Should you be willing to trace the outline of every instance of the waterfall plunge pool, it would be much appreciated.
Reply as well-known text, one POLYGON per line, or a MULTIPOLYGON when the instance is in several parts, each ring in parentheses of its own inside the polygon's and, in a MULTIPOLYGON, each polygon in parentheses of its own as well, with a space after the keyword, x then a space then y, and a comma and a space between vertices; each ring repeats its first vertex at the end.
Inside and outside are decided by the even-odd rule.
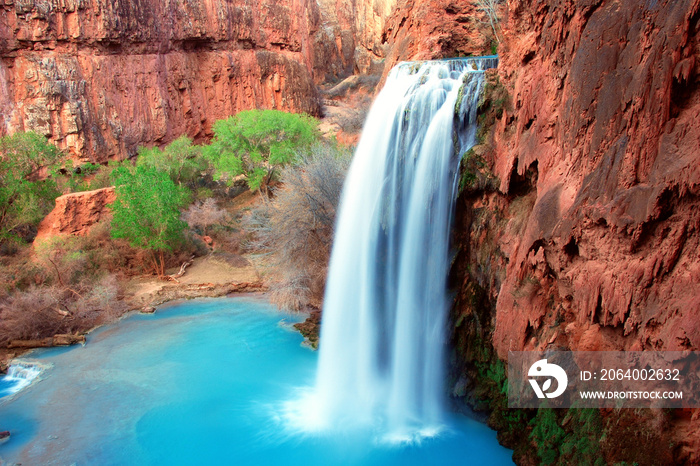
POLYGON ((510 451, 498 445, 495 432, 479 422, 455 414, 447 417, 447 430, 418 444, 387 444, 379 441, 375 432, 337 430, 312 434, 295 433, 283 422, 283 404, 297 396, 299 388, 313 384, 318 355, 301 345, 302 336, 288 328, 300 316, 281 313, 264 301, 252 298, 224 298, 194 301, 168 306, 153 315, 135 315, 91 333, 87 346, 36 351, 30 356, 46 367, 39 380, 12 397, 0 400, 0 430, 11 430, 12 439, 0 447, 0 464, 154 465, 158 464, 353 465, 512 464, 510 451))

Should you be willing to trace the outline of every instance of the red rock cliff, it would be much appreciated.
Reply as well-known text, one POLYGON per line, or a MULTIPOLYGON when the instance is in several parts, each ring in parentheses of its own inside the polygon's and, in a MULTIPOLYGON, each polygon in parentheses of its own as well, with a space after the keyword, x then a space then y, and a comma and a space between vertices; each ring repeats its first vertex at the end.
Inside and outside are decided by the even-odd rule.
POLYGON ((386 22, 394 10, 396 0, 318 0, 323 26, 315 36, 316 59, 315 68, 328 78, 354 73, 378 73, 383 69, 386 50, 383 35, 386 22))
POLYGON ((700 0, 629 2, 602 0, 559 3, 543 0, 510 1, 505 41, 501 47, 500 79, 511 95, 512 106, 496 126, 493 165, 502 192, 512 198, 531 188, 535 200, 520 235, 503 248, 508 259, 504 281, 499 292, 494 344, 503 358, 509 349, 536 348, 550 341, 575 349, 655 349, 676 350, 700 348, 700 200, 700 96, 698 71, 700 0), (539 284, 532 292, 519 292, 530 276, 539 284), (553 332, 550 326, 557 319, 567 322, 553 332))
POLYGON ((99 161, 133 154, 138 146, 165 143, 182 134, 198 139, 206 138, 214 121, 243 109, 263 107, 318 114, 319 106, 315 81, 348 72, 342 60, 342 44, 327 36, 317 3, 310 0, 264 0, 260 2, 211 0, 200 2, 115 2, 104 0, 30 1, 8 1, 0 7, 0 134, 22 130, 35 130, 76 156, 99 161))
MULTIPOLYGON (((460 199, 459 227, 466 237, 468 269, 463 290, 474 280, 485 290, 495 308, 492 342, 500 358, 506 361, 508 350, 561 349, 584 350, 683 350, 700 348, 700 72, 699 0, 620 2, 612 0, 509 0, 503 21, 503 39, 499 46, 500 64, 491 81, 492 98, 500 101, 502 115, 491 128, 484 145, 479 148, 497 182, 491 189, 474 189, 460 199)), ((603 446, 605 451, 636 451, 637 458, 651 458, 659 464, 674 461, 695 464, 700 460, 700 412, 676 414, 665 434, 676 447, 664 449, 620 437, 603 446)))
MULTIPOLYGON (((477 152, 487 160, 496 186, 471 190, 460 199, 457 229, 466 254, 464 292, 476 280, 495 307, 493 345, 503 361, 509 350, 558 349, 587 350, 680 350, 700 348, 700 36, 698 30, 700 0, 648 0, 636 3, 607 0, 508 0, 502 14, 499 70, 491 78, 491 88, 503 111, 477 152)), ((387 63, 410 59, 424 59, 482 52, 489 42, 474 16, 475 2, 436 0, 422 3, 404 0, 387 24, 385 37, 391 46, 387 63)), ((700 462, 700 412, 674 419, 675 450, 662 450, 636 444, 641 457, 691 462, 700 462)))

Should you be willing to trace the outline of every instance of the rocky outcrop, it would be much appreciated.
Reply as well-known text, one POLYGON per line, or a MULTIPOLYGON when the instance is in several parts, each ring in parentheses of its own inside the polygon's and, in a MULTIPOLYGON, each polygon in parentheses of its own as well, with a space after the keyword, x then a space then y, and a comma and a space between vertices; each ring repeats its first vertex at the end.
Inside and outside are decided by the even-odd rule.
POLYGON ((42 134, 77 157, 97 161, 133 155, 139 145, 164 144, 184 133, 198 140, 209 137, 212 122, 243 109, 261 107, 319 114, 319 103, 314 81, 314 41, 321 22, 317 5, 311 0, 292 0, 253 2, 248 0, 192 2, 113 2, 105 0, 37 1, 5 2, 0 20, 0 103, 2 114, 0 133, 31 130, 42 134))
POLYGON ((321 310, 315 309, 310 311, 309 316, 302 322, 294 324, 293 327, 297 329, 304 337, 306 342, 311 348, 316 349, 318 348, 320 334, 321 320, 321 310))
POLYGON ((86 343, 86 339, 85 335, 73 334, 57 334, 53 336, 41 339, 27 340, 14 340, 10 341, 7 347, 11 349, 18 348, 25 349, 60 346, 69 346, 86 343))
POLYGON ((316 84, 358 72, 380 72, 385 52, 381 40, 385 20, 396 0, 261 0, 224 0, 156 2, 152 1, 114 3, 107 0, 6 1, 0 8, 0 135, 31 130, 44 135, 75 158, 96 162, 133 156, 140 145, 163 145, 184 134, 199 142, 210 138, 212 122, 248 108, 269 108, 320 115, 321 109, 316 84))
POLYGON ((111 216, 108 205, 116 200, 115 187, 109 187, 92 191, 72 193, 61 196, 56 199, 54 208, 38 227, 38 232, 35 241, 40 241, 45 238, 49 238, 58 235, 70 235, 85 236, 95 224, 111 216))
POLYGON ((397 0, 318 0, 323 26, 315 37, 316 60, 315 69, 321 72, 316 75, 325 75, 328 80, 355 72, 365 74, 382 72, 387 47, 382 40, 386 21, 394 10, 397 0))
MULTIPOLYGON (((387 21, 383 37, 389 48, 384 71, 385 77, 393 66, 402 61, 426 60, 449 57, 489 55, 498 43, 484 9, 479 9, 477 0, 469 0, 458 2, 447 0, 420 1, 416 0, 400 0, 394 12, 387 21)), ((506 3, 501 3, 498 7, 498 12, 502 13, 506 3)))

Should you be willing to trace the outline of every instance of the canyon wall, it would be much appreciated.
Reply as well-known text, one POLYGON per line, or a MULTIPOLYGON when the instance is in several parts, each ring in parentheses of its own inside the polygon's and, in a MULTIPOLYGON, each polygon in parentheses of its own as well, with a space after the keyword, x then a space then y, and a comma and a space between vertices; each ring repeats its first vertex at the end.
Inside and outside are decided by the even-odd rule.
MULTIPOLYGON (((472 163, 476 181, 465 189, 458 202, 456 241, 461 248, 452 274, 458 294, 455 322, 472 319, 478 331, 454 330, 457 352, 473 346, 483 338, 490 339, 498 358, 505 361, 509 350, 696 350, 700 349, 700 36, 698 32, 700 0, 620 2, 612 0, 508 0, 500 13, 499 70, 489 73, 487 95, 482 107, 482 141, 470 155, 471 160, 484 159, 486 170, 472 163)), ((484 53, 492 41, 475 2, 402 2, 387 23, 385 38, 391 46, 386 67, 398 61, 484 53)), ((659 463, 700 461, 700 412, 678 411, 669 418, 618 417, 619 427, 601 447, 605 455, 616 448, 616 458, 639 458, 659 463), (635 435, 647 426, 651 441, 641 442, 635 435)))
POLYGON ((353 73, 380 73, 384 68, 386 46, 383 37, 386 22, 394 10, 397 0, 318 0, 323 26, 317 34, 315 40, 315 46, 321 52, 316 54, 317 60, 315 67, 319 70, 326 69, 326 79, 331 80, 336 77, 353 73), (329 63, 329 57, 336 59, 329 63))
POLYGON ((629 2, 598 0, 560 3, 543 0, 510 1, 504 41, 501 47, 500 82, 511 98, 493 133, 492 171, 499 181, 498 190, 512 203, 519 197, 532 195, 532 204, 518 232, 499 245, 506 258, 505 277, 499 291, 494 345, 502 358, 510 350, 533 349, 550 345, 582 350, 617 349, 700 349, 700 254, 700 198, 700 97, 698 63, 700 40, 697 28, 700 11, 700 0, 629 2))
POLYGON ((348 75, 356 69, 369 70, 373 62, 381 63, 380 39, 384 19, 394 0, 350 0, 318 3, 313 0, 239 0, 116 2, 104 0, 17 0, 0 6, 0 134, 32 130, 46 136, 77 159, 96 161, 132 156, 140 145, 164 144, 185 133, 199 142, 211 136, 211 123, 248 108, 271 108, 317 115, 321 113, 316 83, 348 75))
MULTIPOLYGON (((499 70, 490 74, 483 110, 483 139, 470 156, 482 158, 488 170, 476 169, 478 182, 464 191, 459 202, 457 237, 462 247, 457 286, 461 300, 456 313, 461 318, 475 311, 474 305, 490 307, 491 315, 481 336, 490 338, 498 358, 505 361, 510 350, 698 350, 700 346, 700 170, 700 37, 698 32, 699 0, 624 2, 609 0, 509 0, 503 19, 499 70)), ((700 414, 696 409, 649 416, 602 412, 602 417, 617 416, 611 425, 618 426, 599 447, 608 461, 649 461, 660 464, 700 461, 700 414), (642 431, 653 441, 641 442, 642 431)))
MULTIPOLYGON (((501 14, 498 75, 491 78, 491 94, 500 94, 499 114, 478 151, 485 159, 497 183, 492 193, 487 188, 470 193, 473 207, 503 218, 501 228, 491 224, 488 242, 495 248, 487 262, 478 257, 476 275, 497 302, 497 320, 493 343, 503 359, 509 350, 533 349, 547 344, 575 349, 700 349, 700 266, 699 244, 700 145, 700 40, 698 32, 700 0, 627 2, 608 0, 511 0, 504 4, 501 14)), ((390 45, 386 68, 398 61, 485 53, 495 37, 475 1, 454 2, 439 0, 421 3, 404 0, 387 22, 385 37, 390 45)), ((476 247, 486 239, 476 236, 476 247)))

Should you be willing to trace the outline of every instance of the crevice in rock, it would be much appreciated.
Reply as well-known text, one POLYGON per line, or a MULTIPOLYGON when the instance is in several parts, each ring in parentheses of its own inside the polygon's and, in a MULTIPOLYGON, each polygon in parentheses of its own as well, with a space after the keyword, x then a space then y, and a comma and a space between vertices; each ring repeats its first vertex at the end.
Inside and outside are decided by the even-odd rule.
POLYGON ((522 175, 518 174, 517 166, 518 164, 516 159, 510 178, 508 190, 508 195, 513 197, 524 196, 536 188, 538 176, 538 162, 536 161, 532 162, 525 172, 522 175))
POLYGON ((596 324, 603 325, 601 318, 603 317, 602 300, 602 296, 599 292, 598 294, 596 306, 591 317, 591 324, 596 324))
POLYGON ((564 252, 567 256, 570 261, 577 257, 579 257, 580 253, 578 244, 575 238, 574 239, 573 235, 564 247, 564 252))
POLYGON ((524 55, 522 59, 522 63, 523 65, 527 65, 536 55, 536 51, 534 50, 530 50, 524 55))

